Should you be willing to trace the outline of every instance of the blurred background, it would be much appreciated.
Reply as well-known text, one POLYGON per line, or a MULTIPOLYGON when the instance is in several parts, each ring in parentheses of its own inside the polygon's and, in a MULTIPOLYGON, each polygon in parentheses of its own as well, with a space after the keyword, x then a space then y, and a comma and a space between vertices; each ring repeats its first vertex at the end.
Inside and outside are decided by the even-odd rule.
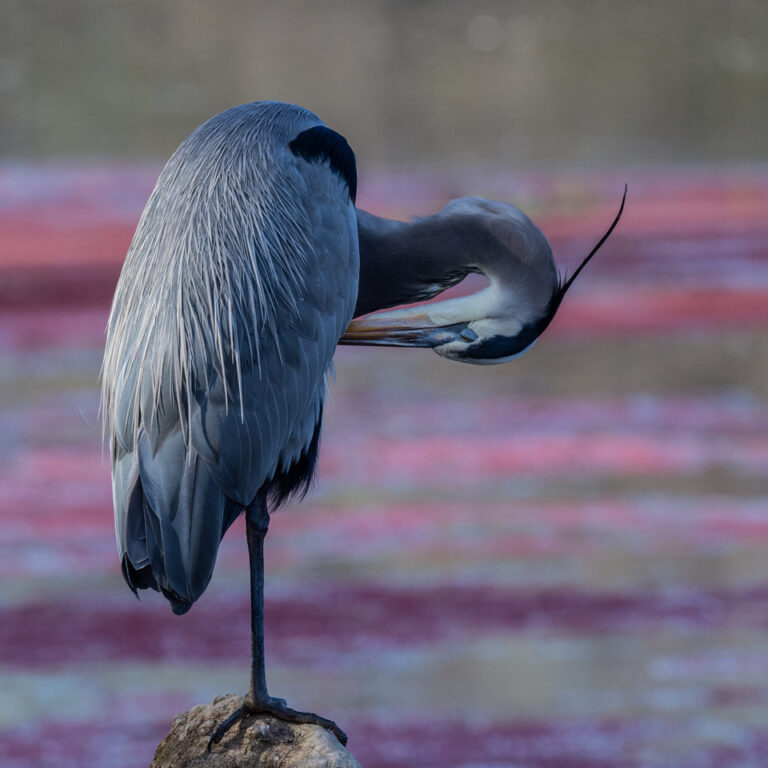
POLYGON ((122 582, 114 543, 108 461, 101 446, 97 382, 110 300, 133 230, 163 162, 194 126, 231 105, 266 98, 301 103, 347 137, 358 155, 359 206, 395 218, 432 212, 454 196, 474 194, 516 203, 540 223, 563 269, 575 266, 609 224, 628 183, 626 215, 534 349, 513 364, 486 368, 457 365, 420 350, 340 350, 324 432, 318 484, 307 500, 275 515, 267 542, 267 662, 271 692, 338 720, 365 768, 478 768, 754 768, 768 764, 768 102, 768 6, 758 0, 455 2, 268 2, 179 0, 0 0, 0 764, 6 768, 147 765, 176 712, 225 692, 246 690, 249 658, 247 558, 243 526, 236 524, 225 540, 211 587, 188 615, 176 618, 156 594, 136 602, 122 582))

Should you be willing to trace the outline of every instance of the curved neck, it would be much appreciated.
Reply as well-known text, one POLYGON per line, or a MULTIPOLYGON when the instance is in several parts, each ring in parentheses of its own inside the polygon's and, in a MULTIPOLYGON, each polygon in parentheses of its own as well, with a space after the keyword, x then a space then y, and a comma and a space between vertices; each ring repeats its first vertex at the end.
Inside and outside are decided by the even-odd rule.
POLYGON ((408 222, 385 219, 357 209, 357 217, 360 259, 360 278, 355 316, 431 298, 447 288, 460 282, 468 273, 479 270, 472 257, 482 250, 484 236, 481 228, 466 219, 460 222, 449 217, 431 216, 408 222))

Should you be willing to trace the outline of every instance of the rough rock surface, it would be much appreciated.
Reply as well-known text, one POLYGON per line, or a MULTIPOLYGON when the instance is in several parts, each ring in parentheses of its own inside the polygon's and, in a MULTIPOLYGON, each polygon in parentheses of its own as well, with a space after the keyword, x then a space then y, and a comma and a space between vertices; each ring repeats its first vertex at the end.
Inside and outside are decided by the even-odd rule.
POLYGON ((197 706, 175 717, 170 731, 157 748, 150 768, 293 768, 362 768, 357 760, 339 742, 332 733, 317 725, 299 725, 285 722, 269 716, 249 717, 232 727, 219 744, 213 745, 211 752, 206 751, 208 740, 216 725, 227 717, 239 706, 241 698, 233 694, 216 697, 211 705, 197 706))

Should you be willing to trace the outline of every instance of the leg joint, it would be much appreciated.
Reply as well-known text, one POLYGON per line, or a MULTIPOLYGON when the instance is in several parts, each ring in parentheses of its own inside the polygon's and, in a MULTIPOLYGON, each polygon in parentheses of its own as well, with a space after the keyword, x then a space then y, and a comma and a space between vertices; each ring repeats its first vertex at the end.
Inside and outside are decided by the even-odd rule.
POLYGON ((270 518, 266 503, 258 497, 253 503, 246 508, 246 517, 247 527, 253 531, 261 533, 265 535, 268 529, 270 518))

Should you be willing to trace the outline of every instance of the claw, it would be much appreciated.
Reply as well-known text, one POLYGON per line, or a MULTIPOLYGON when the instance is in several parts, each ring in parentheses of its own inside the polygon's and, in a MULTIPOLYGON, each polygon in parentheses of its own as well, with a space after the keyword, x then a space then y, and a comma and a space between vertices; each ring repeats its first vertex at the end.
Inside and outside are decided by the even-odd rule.
POLYGON ((318 725, 332 732, 342 746, 346 746, 348 738, 345 732, 333 721, 313 713, 299 711, 289 708, 283 699, 270 697, 264 701, 252 703, 247 700, 236 710, 216 727, 209 739, 206 750, 210 752, 213 745, 219 743, 231 727, 247 716, 269 714, 281 720, 294 723, 318 725))
POLYGON ((236 710, 222 722, 217 725, 210 737, 207 744, 207 750, 210 754, 213 745, 219 743, 224 736, 230 729, 234 725, 242 719, 250 714, 245 705, 243 705, 236 710))

